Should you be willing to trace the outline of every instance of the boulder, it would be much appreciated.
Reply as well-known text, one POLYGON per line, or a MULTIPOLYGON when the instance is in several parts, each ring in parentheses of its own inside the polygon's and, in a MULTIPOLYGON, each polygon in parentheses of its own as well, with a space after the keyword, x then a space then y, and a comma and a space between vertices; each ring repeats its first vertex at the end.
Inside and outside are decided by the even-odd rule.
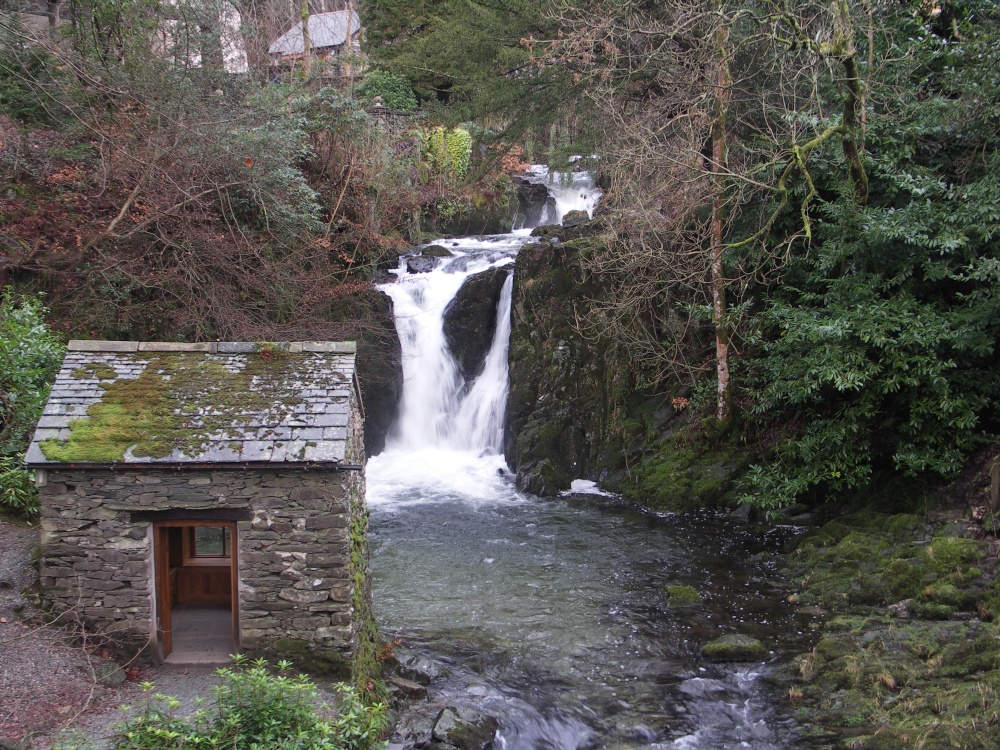
POLYGON ((93 671, 96 680, 99 684, 111 687, 115 687, 120 685, 125 682, 126 676, 124 671, 118 664, 108 661, 103 661, 95 666, 93 671))
POLYGON ((582 226, 590 223, 591 220, 589 215, 586 211, 578 210, 576 211, 570 211, 562 217, 562 226, 568 228, 573 228, 582 226))
POLYGON ((423 257, 434 258, 453 257, 454 253, 443 246, 434 244, 426 247, 421 250, 420 256, 423 257))
POLYGON ((413 700, 424 700, 427 696, 427 690, 425 686, 404 678, 397 676, 390 676, 386 681, 390 690, 397 695, 403 698, 413 700))
POLYGON ((417 654, 398 649, 396 653, 396 673, 407 679, 422 685, 428 685, 435 680, 446 677, 450 674, 447 669, 433 661, 417 654))
POLYGON ((447 706, 441 711, 436 720, 433 731, 433 738, 439 742, 465 750, 491 750, 499 725, 496 718, 472 708, 464 706, 447 706))
POLYGON ((551 216, 555 211, 555 200, 550 196, 547 188, 544 184, 534 183, 523 177, 517 185, 518 214, 523 216, 522 227, 536 227, 540 225, 547 213, 551 216))
POLYGON ((713 661, 726 662, 735 662, 758 661, 768 658, 769 650, 757 639, 741 634, 731 634, 722 637, 703 646, 702 654, 713 661))
POLYGON ((406 259, 408 273, 427 273, 433 270, 439 260, 433 257, 415 256, 408 256, 406 259))
POLYGON ((344 334, 358 342, 356 368, 365 409, 364 440, 366 454, 369 458, 383 451, 387 434, 396 420, 403 387, 401 344, 395 326, 392 298, 381 292, 373 290, 364 299, 365 306, 359 311, 348 310, 345 314, 357 315, 355 319, 365 322, 356 330, 349 330, 344 334))
POLYGON ((445 310, 443 325, 444 334, 449 347, 459 366, 460 372, 467 381, 471 381, 480 371, 490 348, 496 324, 497 308, 505 281, 510 272, 510 268, 494 268, 469 277, 445 310))

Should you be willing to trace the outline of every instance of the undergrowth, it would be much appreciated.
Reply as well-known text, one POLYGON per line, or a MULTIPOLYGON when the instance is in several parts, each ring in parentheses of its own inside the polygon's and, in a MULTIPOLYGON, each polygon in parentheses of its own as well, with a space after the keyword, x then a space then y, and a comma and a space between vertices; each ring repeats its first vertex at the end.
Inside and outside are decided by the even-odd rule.
MULTIPOLYGON (((384 746, 381 737, 387 725, 385 704, 363 702, 353 687, 343 684, 334 686, 337 693, 334 707, 318 703, 317 687, 303 674, 290 674, 290 662, 277 662, 277 673, 273 673, 266 662, 236 655, 232 667, 217 670, 222 683, 213 688, 213 700, 207 701, 189 718, 179 717, 180 700, 155 692, 152 683, 144 683, 145 698, 143 704, 114 730, 110 750, 207 750, 211 748, 225 748, 233 750, 373 750, 384 746)), ((56 744, 53 750, 93 750, 95 746, 85 739, 71 738, 56 744)))

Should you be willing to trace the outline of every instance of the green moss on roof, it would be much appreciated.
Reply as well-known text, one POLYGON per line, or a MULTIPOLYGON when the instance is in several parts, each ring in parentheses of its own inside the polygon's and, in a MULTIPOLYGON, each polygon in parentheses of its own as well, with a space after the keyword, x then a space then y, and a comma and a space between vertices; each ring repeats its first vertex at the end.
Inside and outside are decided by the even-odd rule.
POLYGON ((71 375, 77 379, 83 379, 96 378, 102 380, 115 380, 118 376, 114 368, 106 363, 98 362, 79 367, 71 375))
MULTIPOLYGON (((130 447, 134 457, 164 458, 179 449, 191 457, 204 451, 212 434, 225 433, 247 424, 249 415, 285 415, 301 402, 297 387, 289 384, 287 374, 303 356, 285 352, 273 357, 263 352, 259 355, 249 355, 243 368, 233 373, 217 360, 198 354, 170 354, 153 358, 135 380, 119 379, 105 385, 103 398, 87 410, 87 418, 70 421, 70 435, 66 440, 50 439, 38 444, 48 460, 66 463, 112 463, 122 461, 130 447)), ((131 358, 143 361, 141 356, 131 358)))

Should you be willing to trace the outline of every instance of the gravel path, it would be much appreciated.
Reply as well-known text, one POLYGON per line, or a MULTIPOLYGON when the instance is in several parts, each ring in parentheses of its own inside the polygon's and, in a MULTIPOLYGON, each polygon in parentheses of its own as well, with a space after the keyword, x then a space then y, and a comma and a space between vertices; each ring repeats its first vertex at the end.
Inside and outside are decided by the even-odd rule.
POLYGON ((18 740, 26 747, 36 746, 39 735, 55 730, 73 720, 79 711, 92 707, 99 707, 114 699, 114 691, 95 683, 91 665, 103 661, 98 657, 88 655, 83 649, 71 647, 68 642, 70 635, 64 628, 41 625, 35 618, 38 613, 32 602, 37 582, 37 573, 32 561, 32 551, 38 540, 38 529, 26 525, 0 520, 0 742, 13 743, 18 740))
MULTIPOLYGON (((116 687, 103 685, 95 679, 94 670, 112 663, 101 652, 82 648, 75 629, 69 626, 44 625, 39 619, 36 605, 37 571, 32 559, 38 540, 38 528, 0 518, 0 747, 49 748, 55 735, 67 728, 98 717, 110 723, 117 719, 117 707, 139 689, 130 682, 116 687)), ((145 680, 149 677, 132 672, 134 677, 145 680)))

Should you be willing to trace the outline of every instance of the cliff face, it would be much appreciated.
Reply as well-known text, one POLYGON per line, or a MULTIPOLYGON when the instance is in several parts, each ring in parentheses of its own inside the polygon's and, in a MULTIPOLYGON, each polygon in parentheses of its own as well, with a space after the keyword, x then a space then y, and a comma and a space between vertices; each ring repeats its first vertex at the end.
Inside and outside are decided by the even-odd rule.
POLYGON ((563 243, 555 235, 566 237, 574 233, 558 227, 546 227, 537 232, 541 241, 522 247, 515 265, 510 353, 510 388, 505 429, 505 452, 509 465, 518 472, 519 488, 541 495, 552 495, 569 488, 572 478, 601 479, 603 474, 624 464, 621 436, 610 429, 612 415, 620 393, 615 392, 621 377, 609 347, 583 339, 574 328, 575 310, 593 290, 583 276, 580 258, 591 240, 578 236, 563 243))
POLYGON ((510 353, 510 388, 505 427, 505 452, 509 465, 518 472, 518 488, 540 495, 553 495, 569 487, 574 478, 590 479, 642 506, 667 511, 733 502, 734 480, 746 467, 746 453, 736 434, 715 435, 686 409, 687 399, 673 397, 690 395, 690 384, 663 384, 657 393, 638 389, 624 354, 612 343, 584 338, 577 330, 576 321, 587 314, 588 302, 606 293, 595 280, 585 274, 582 260, 601 242, 588 227, 547 226, 534 230, 538 242, 522 247, 515 265, 510 353))

